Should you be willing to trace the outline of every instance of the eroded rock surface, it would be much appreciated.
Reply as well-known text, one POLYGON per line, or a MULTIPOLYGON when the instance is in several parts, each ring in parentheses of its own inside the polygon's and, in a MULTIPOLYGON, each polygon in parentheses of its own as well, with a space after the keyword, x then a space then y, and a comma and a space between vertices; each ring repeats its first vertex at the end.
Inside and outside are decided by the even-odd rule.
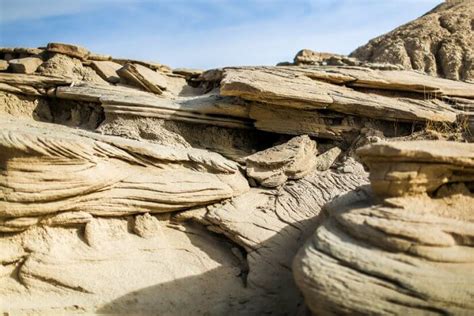
POLYGON ((303 291, 307 304, 314 313, 331 314, 351 314, 355 313, 394 314, 467 314, 474 308, 473 301, 474 262, 472 238, 474 234, 474 206, 472 163, 474 147, 470 144, 416 141, 401 143, 381 143, 360 149, 358 153, 371 169, 370 179, 373 191, 381 197, 391 195, 379 204, 370 190, 364 188, 334 200, 326 206, 325 211, 327 217, 295 259, 293 265, 296 282, 303 291), (424 169, 445 174, 433 178, 424 169))
POLYGON ((9 65, 0 76, 0 310, 11 314, 92 313, 182 315, 282 315, 305 314, 307 308, 297 284, 302 290, 309 308, 316 313, 382 313, 394 306, 407 313, 422 311, 461 313, 473 306, 465 302, 472 294, 465 284, 472 281, 471 253, 472 195, 472 145, 449 142, 405 142, 409 139, 435 137, 468 141, 474 84, 443 79, 389 65, 369 63, 342 56, 304 53, 299 65, 271 67, 231 67, 205 71, 170 68, 159 63, 117 58, 92 52, 75 45, 51 43, 45 48, 0 48, 0 61, 37 57, 43 63, 32 73, 14 73, 9 65), (315 242, 304 248, 292 268, 293 257, 316 229, 315 242), (369 177, 360 160, 371 169, 372 191, 367 186, 369 177))
POLYGON ((471 0, 453 1, 443 3, 423 16, 388 33, 372 40, 367 44, 354 51, 351 55, 359 59, 374 62, 383 62, 402 65, 407 69, 413 69, 423 71, 432 75, 438 75, 455 80, 474 80, 474 36, 472 30, 472 22, 474 18, 474 4, 471 0))

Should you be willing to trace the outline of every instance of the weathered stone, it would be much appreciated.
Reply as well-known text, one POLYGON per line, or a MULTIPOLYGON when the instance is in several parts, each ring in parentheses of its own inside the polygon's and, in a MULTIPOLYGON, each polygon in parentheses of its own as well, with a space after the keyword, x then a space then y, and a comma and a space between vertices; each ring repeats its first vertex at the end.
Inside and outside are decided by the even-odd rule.
POLYGON ((54 54, 38 68, 38 73, 42 75, 60 77, 72 79, 75 81, 85 81, 92 82, 100 84, 107 84, 94 70, 89 67, 84 65, 79 59, 75 58, 62 54, 54 54))
POLYGON ((22 125, 10 120, 3 120, 0 145, 1 168, 6 180, 0 184, 4 193, 4 199, 0 201, 0 217, 19 217, 52 214, 64 211, 83 211, 91 214, 106 216, 150 212, 166 212, 214 202, 240 194, 248 189, 247 181, 242 177, 235 164, 217 154, 195 149, 177 149, 156 145, 145 144, 134 141, 65 129, 49 129, 46 124, 22 125))
POLYGON ((89 55, 87 57, 88 60, 95 61, 109 61, 113 58, 109 55, 102 54, 90 53, 89 53, 89 55))
POLYGON ((360 59, 375 62, 386 62, 403 65, 407 69, 413 69, 423 71, 433 75, 440 75, 446 78, 456 80, 474 80, 474 56, 472 52, 474 48, 474 36, 472 30, 472 21, 474 17, 474 7, 471 0, 464 1, 447 1, 421 17, 386 34, 376 38, 354 51, 351 55, 360 59))
POLYGON ((371 191, 366 188, 337 198, 325 206, 326 218, 294 259, 293 268, 296 281, 303 293, 307 304, 314 313, 333 314, 424 314, 428 311, 441 314, 465 314, 474 308, 471 298, 474 293, 471 285, 474 281, 474 254, 472 241, 474 236, 474 196, 470 187, 474 178, 474 150, 471 144, 434 141, 378 143, 360 149, 361 158, 369 165, 372 189, 381 197, 391 196, 378 205, 371 191), (430 173, 422 170, 433 171, 439 175, 433 178, 430 173))
POLYGON ((43 62, 40 58, 34 57, 25 57, 27 58, 16 59, 10 60, 9 63, 11 70, 16 73, 30 74, 34 73, 43 62))
POLYGON ((410 194, 432 193, 442 185, 448 183, 464 181, 474 181, 474 144, 466 144, 454 142, 440 141, 435 142, 429 141, 415 141, 411 142, 388 142, 373 144, 359 149, 357 153, 371 170, 370 178, 373 190, 380 196, 398 196, 410 194))
POLYGON ((148 213, 144 213, 146 214, 136 216, 135 219, 133 230, 136 234, 144 238, 164 237, 163 235, 163 231, 160 224, 159 220, 148 213))
POLYGON ((90 52, 86 49, 82 47, 74 45, 61 43, 48 43, 47 48, 48 51, 62 54, 78 58, 82 60, 86 59, 89 53, 90 52))
POLYGON ((115 63, 111 61, 92 61, 91 64, 92 68, 105 80, 111 83, 117 83, 121 80, 117 72, 122 66, 119 64, 115 63))
POLYGON ((199 69, 183 68, 176 68, 172 70, 173 74, 177 74, 185 76, 187 78, 195 78, 201 75, 204 71, 199 69))
MULTIPOLYGON (((454 122, 457 114, 447 105, 437 100, 410 100, 363 93, 352 89, 311 79, 312 73, 299 73, 296 67, 273 67, 254 69, 250 68, 234 69, 226 69, 224 78, 221 83, 220 94, 227 96, 236 96, 249 100, 295 108, 318 110, 333 110, 341 113, 357 115, 386 120, 429 121, 454 122)), ((473 86, 466 84, 465 90, 467 94, 474 93, 469 88, 473 86)))
POLYGON ((5 60, 0 60, 0 71, 4 71, 8 69, 9 65, 9 63, 5 60))
POLYGON ((137 64, 128 63, 116 72, 125 79, 126 79, 145 90, 158 94, 162 94, 167 87, 167 82, 165 76, 159 73, 144 66, 137 64))
POLYGON ((247 171, 247 175, 255 180, 263 186, 268 187, 277 187, 283 184, 289 179, 293 180, 302 178, 309 173, 315 168, 317 151, 316 142, 305 136, 296 137, 285 143, 254 154, 246 158, 247 171))
POLYGON ((341 56, 331 53, 317 52, 307 49, 303 49, 296 54, 294 60, 294 64, 297 65, 316 65, 321 64, 331 57, 336 56, 341 56))

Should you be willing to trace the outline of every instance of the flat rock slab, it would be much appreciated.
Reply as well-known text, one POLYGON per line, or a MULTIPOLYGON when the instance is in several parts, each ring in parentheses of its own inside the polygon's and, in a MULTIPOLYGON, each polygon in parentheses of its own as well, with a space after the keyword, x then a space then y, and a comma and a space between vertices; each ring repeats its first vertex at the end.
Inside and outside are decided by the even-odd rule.
POLYGON ((197 149, 179 149, 80 131, 54 125, 8 120, 2 121, 2 130, 0 134, 0 159, 5 180, 1 185, 4 198, 0 202, 0 218, 42 216, 67 211, 82 211, 93 215, 112 216, 149 212, 153 213, 184 209, 194 206, 207 204, 238 195, 248 190, 248 184, 235 163, 215 153, 197 149))
POLYGON ((136 85, 148 91, 158 94, 162 94, 167 87, 167 83, 166 76, 139 64, 128 63, 124 66, 118 70, 118 74, 136 85))
POLYGON ((80 46, 73 45, 61 43, 48 43, 47 47, 47 51, 64 54, 69 56, 78 58, 82 60, 86 59, 89 53, 90 52, 86 49, 80 46))
POLYGON ((229 68, 224 70, 224 76, 221 82, 220 93, 225 96, 236 96, 244 99, 268 104, 294 108, 316 110, 331 110, 346 114, 362 116, 369 118, 388 120, 415 121, 455 122, 457 112, 447 104, 437 99, 427 100, 388 97, 370 93, 365 93, 339 85, 327 83, 319 80, 311 79, 311 73, 301 71, 298 67, 262 67, 260 68, 229 68))
POLYGON ((306 135, 296 137, 285 143, 254 154, 246 158, 247 172, 248 176, 255 179, 261 185, 267 187, 276 187, 281 185, 289 179, 293 180, 302 178, 309 173, 315 168, 317 152, 316 142, 311 139, 306 135))
POLYGON ((409 142, 390 142, 373 144, 359 149, 357 153, 369 167, 371 171, 370 177, 373 190, 381 196, 400 196, 434 192, 443 184, 455 182, 474 181, 474 144, 442 141, 411 141, 409 142))
POLYGON ((105 80, 111 83, 117 83, 121 80, 117 72, 121 67, 122 69, 122 65, 119 64, 111 61, 103 60, 105 61, 92 61, 91 64, 92 68, 105 80))
POLYGON ((43 62, 40 58, 34 57, 25 57, 27 58, 14 59, 10 60, 9 63, 11 70, 16 73, 29 74, 30 74, 34 73, 43 62))

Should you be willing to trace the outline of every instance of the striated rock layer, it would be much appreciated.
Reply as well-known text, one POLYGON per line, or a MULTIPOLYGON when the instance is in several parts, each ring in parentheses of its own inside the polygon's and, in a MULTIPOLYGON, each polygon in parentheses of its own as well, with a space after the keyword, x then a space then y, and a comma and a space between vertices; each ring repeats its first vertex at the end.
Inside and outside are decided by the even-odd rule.
POLYGON ((358 62, 343 56, 303 53, 293 66, 230 67, 205 71, 190 69, 171 69, 165 65, 98 54, 73 44, 51 43, 43 48, 0 48, 0 308, 1 312, 15 314, 96 313, 166 315, 303 315, 308 307, 316 314, 408 312, 462 313, 472 308, 471 274, 473 147, 463 142, 470 140, 474 91, 472 83, 448 80, 386 64, 358 62), (406 142, 426 138, 459 140, 455 142, 406 142), (293 258, 313 232, 317 232, 299 254, 292 267, 293 258), (368 190, 369 176, 360 161, 369 166, 372 190, 368 190))
POLYGON ((474 145, 445 142, 416 141, 403 143, 383 143, 361 148, 358 152, 362 159, 369 165, 372 190, 380 197, 390 196, 379 202, 367 188, 352 192, 329 203, 325 208, 326 218, 294 260, 293 267, 296 281, 304 294, 306 302, 315 314, 405 314, 469 314, 473 309, 474 255, 473 248, 474 224, 473 163, 474 145))

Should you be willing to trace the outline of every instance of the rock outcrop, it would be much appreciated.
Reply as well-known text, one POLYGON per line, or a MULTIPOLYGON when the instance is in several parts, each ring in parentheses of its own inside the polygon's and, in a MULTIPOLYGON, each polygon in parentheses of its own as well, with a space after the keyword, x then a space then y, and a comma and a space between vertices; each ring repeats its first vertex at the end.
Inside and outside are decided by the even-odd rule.
POLYGON ((380 63, 401 64, 405 69, 413 69, 455 80, 474 80, 474 38, 472 27, 474 16, 474 2, 470 0, 462 0, 460 1, 447 1, 421 17, 386 34, 371 40, 365 45, 355 50, 350 56, 365 61, 380 63))
POLYGON ((268 67, 229 67, 211 70, 173 69, 155 62, 122 59, 95 53, 75 45, 51 43, 44 48, 0 48, 0 298, 0 311, 13 314, 90 313, 183 315, 266 315, 306 314, 308 308, 318 314, 406 312, 462 313, 472 308, 472 231, 473 149, 469 142, 474 98, 474 83, 448 80, 391 66, 358 61, 342 56, 302 53, 295 65, 268 67), (435 137, 458 140, 454 142, 408 141, 435 137), (369 177, 361 161, 369 168, 372 189, 368 189, 369 177), (292 266, 293 258, 310 236, 310 242, 300 251, 292 266))
POLYGON ((449 142, 414 141, 376 144, 361 148, 357 153, 369 166, 372 191, 363 188, 336 199, 325 207, 326 218, 294 260, 293 267, 296 280, 303 292, 308 305, 314 313, 329 314, 393 314, 468 314, 474 309, 473 300, 474 262, 472 237, 474 236, 473 181, 474 145, 449 142), (383 198, 379 203, 376 197, 383 198))

